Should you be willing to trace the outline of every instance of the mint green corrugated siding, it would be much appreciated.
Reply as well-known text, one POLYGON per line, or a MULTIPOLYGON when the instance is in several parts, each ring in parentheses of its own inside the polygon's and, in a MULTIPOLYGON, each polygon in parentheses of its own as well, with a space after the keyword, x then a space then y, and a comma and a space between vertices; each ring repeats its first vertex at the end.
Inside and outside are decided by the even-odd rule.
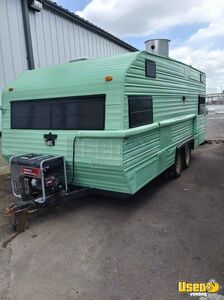
POLYGON ((200 83, 200 72, 185 65, 175 61, 143 52, 136 57, 136 59, 127 71, 125 79, 125 86, 124 101, 125 105, 124 116, 124 127, 128 129, 128 95, 150 95, 153 99, 153 118, 154 122, 161 122, 161 128, 135 136, 129 140, 124 142, 124 165, 130 180, 132 180, 132 188, 134 192, 155 177, 174 163, 176 146, 188 138, 195 136, 197 146, 203 141, 204 123, 204 116, 196 118, 198 107, 198 94, 205 94, 205 84, 200 83), (152 79, 145 76, 145 58, 156 62, 156 78, 152 79), (169 122, 162 124, 165 121, 173 120, 182 116, 189 116, 189 119, 185 121, 180 121, 169 122), (183 102, 183 96, 187 99, 183 102))
POLYGON ((200 83, 200 72, 178 62, 143 52, 138 52, 99 59, 93 59, 27 72, 10 84, 15 90, 9 93, 6 86, 3 95, 3 154, 8 157, 29 152, 56 155, 61 155, 65 156, 69 182, 72 176, 72 164, 73 140, 77 136, 75 151, 75 184, 112 191, 128 193, 134 193, 148 182, 174 163, 176 145, 194 134, 196 145, 200 144, 204 137, 204 116, 197 116, 197 96, 205 92, 205 85, 200 83), (106 94, 105 130, 98 131, 52 130, 50 131, 58 135, 55 147, 46 146, 42 136, 50 130, 10 130, 10 100, 23 100, 85 95, 106 94), (154 124, 128 129, 128 95, 153 95, 154 124), (150 79, 145 77, 145 58, 157 61, 157 79, 150 79), (104 78, 107 74, 113 76, 113 81, 105 82, 104 78), (182 95, 186 95, 186 102, 182 101, 182 95))
MULTIPOLYGON (((43 134, 49 132, 49 130, 14 130, 10 129, 10 101, 14 100, 37 99, 59 97, 99 94, 106 94, 106 102, 105 125, 106 130, 117 130, 123 128, 123 80, 126 70, 138 53, 131 53, 118 56, 98 59, 93 59, 56 66, 44 69, 29 71, 18 77, 18 79, 10 85, 15 89, 12 93, 8 92, 6 87, 4 92, 3 151, 4 155, 8 157, 31 152, 56 155, 63 155, 66 160, 69 181, 71 180, 72 174, 72 163, 73 141, 78 132, 69 130, 50 130, 58 136, 55 147, 50 147, 44 144, 43 134), (113 81, 106 83, 104 79, 107 74, 113 76, 113 81)), ((75 157, 75 183, 80 185, 122 192, 130 192, 128 181, 124 175, 122 164, 122 147, 123 139, 96 139, 92 133, 92 139, 78 138, 76 142, 75 157)))
POLYGON ((205 137, 205 117, 202 115, 198 116, 197 115, 196 129, 197 137, 196 142, 196 146, 201 144, 204 141, 205 137))
MULTIPOLYGON (((107 94, 106 109, 106 129, 123 129, 123 120, 121 112, 123 109, 123 80, 126 70, 137 55, 136 53, 126 54, 98 59, 92 59, 70 63, 36 70, 28 71, 18 77, 19 78, 8 86, 12 86, 13 84, 14 91, 10 93, 8 92, 6 87, 3 94, 4 96, 4 106, 5 110, 9 110, 9 104, 11 100, 41 99, 48 98, 85 95, 100 94, 107 94), (107 74, 113 76, 113 80, 110 82, 106 82, 104 78, 107 74)), ((6 129, 10 127, 7 118, 3 125, 6 129)))
POLYGON ((146 166, 151 167, 151 160, 156 161, 156 155, 160 149, 160 141, 159 128, 155 128, 155 129, 133 136, 128 139, 124 140, 123 155, 123 162, 124 170, 129 180, 132 193, 136 192, 137 190, 152 178, 155 177, 156 169, 155 170, 154 176, 150 176, 150 173, 146 167, 146 173, 140 181, 141 182, 137 182, 138 178, 138 174, 136 177, 137 170, 142 170, 146 166))
POLYGON ((189 120, 175 124, 172 125, 171 129, 172 135, 171 140, 172 144, 176 144, 181 143, 181 141, 185 140, 190 137, 192 137, 194 133, 193 130, 194 123, 194 119, 192 118, 193 119, 189 120))
POLYGON ((101 138, 78 138, 76 143, 75 162, 75 181, 78 185, 85 186, 93 186, 96 188, 102 188, 102 182, 105 190, 115 190, 128 193, 129 192, 128 183, 126 178, 123 173, 123 162, 122 158, 123 146, 122 144, 123 140, 122 138, 101 138))
MULTIPOLYGON (((127 71, 125 81, 125 95, 149 95, 153 96, 153 108, 154 122, 176 117, 191 114, 197 114, 198 94, 205 94, 205 85, 200 82, 200 72, 185 65, 175 61, 143 52, 136 57, 136 59, 127 71), (156 62, 156 78, 152 79, 145 76, 145 59, 149 59, 156 62), (181 97, 186 96, 186 100, 184 103, 181 97), (195 77, 191 77, 193 73, 195 77)), ((125 121, 125 125, 128 129, 128 114, 126 110, 125 121)), ((127 102, 127 98, 125 98, 124 102, 127 102)))

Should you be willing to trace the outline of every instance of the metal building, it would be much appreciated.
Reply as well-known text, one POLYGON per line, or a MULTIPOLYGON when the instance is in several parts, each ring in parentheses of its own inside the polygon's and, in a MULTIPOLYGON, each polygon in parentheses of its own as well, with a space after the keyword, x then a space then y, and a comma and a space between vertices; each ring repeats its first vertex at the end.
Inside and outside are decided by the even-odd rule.
POLYGON ((206 94, 206 103, 209 104, 224 104, 224 91, 221 93, 214 93, 206 94))
POLYGON ((66 62, 77 57, 100 57, 123 53, 138 50, 126 43, 116 37, 69 11, 48 0, 0 0, 0 91, 5 84, 15 79, 17 75, 29 69, 37 68, 66 62))

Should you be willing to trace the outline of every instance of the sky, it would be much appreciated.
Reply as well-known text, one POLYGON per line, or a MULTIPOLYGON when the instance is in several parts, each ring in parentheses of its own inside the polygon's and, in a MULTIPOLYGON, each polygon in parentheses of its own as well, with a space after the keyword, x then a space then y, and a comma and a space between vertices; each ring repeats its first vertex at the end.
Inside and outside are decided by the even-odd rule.
POLYGON ((166 38, 171 40, 170 47, 170 57, 191 65, 205 72, 207 77, 207 92, 222 92, 224 89, 224 0, 127 0, 123 1, 117 0, 57 0, 58 4, 66 8, 116 36, 142 51, 145 46, 144 42, 148 39, 159 38, 166 38))

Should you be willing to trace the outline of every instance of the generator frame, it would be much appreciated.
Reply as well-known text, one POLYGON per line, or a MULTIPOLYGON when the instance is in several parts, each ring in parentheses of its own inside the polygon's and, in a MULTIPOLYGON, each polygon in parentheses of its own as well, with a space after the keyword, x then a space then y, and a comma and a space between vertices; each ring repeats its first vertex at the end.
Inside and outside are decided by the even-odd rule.
MULTIPOLYGON (((65 161, 64 156, 52 156, 52 157, 44 159, 40 162, 40 166, 41 176, 40 175, 42 191, 42 196, 32 200, 31 201, 41 204, 45 203, 47 199, 52 198, 56 194, 46 195, 44 179, 45 179, 44 172, 44 166, 43 168, 44 163, 49 162, 47 161, 54 160, 60 158, 63 160, 63 167, 64 175, 65 183, 64 181, 65 187, 64 192, 66 193, 68 192, 68 188, 67 177, 65 161)), ((18 198, 22 198, 22 195, 17 193, 16 190, 15 185, 15 181, 11 176, 11 183, 13 195, 18 198)), ((9 163, 10 167, 10 174, 12 174, 12 160, 17 157, 19 157, 22 155, 11 156, 9 163)), ((27 155, 29 155, 29 152, 28 154, 24 154, 24 156, 27 155)), ((23 201, 23 203, 25 202, 27 201, 23 201)))

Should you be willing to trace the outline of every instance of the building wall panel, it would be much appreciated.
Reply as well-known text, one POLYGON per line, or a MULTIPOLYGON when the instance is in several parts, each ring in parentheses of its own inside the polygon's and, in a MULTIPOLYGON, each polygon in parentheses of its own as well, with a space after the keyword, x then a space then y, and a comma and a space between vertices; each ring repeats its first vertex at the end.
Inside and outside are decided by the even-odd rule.
POLYGON ((20 1, 16 0, 1 0, 0 3, 0 63, 1 67, 0 74, 0 90, 7 83, 15 79, 17 75, 21 73, 27 69, 27 62, 26 55, 25 40, 23 26, 22 14, 21 5, 20 1))
POLYGON ((35 67, 39 68, 56 64, 68 62, 71 59, 84 56, 93 57, 98 57, 114 55, 129 52, 129 51, 109 40, 73 22, 68 18, 59 14, 44 6, 44 8, 39 12, 30 11, 29 13, 34 55, 35 63, 35 67))
MULTIPOLYGON (((16 78, 20 73, 24 72, 27 68, 27 63, 25 41, 23 26, 22 12, 21 7, 21 2, 17 0, 1 0, 0 3, 0 107, 1 105, 1 89, 8 83, 16 78)), ((2 116, 0 112, 0 132, 1 130, 2 116)))

